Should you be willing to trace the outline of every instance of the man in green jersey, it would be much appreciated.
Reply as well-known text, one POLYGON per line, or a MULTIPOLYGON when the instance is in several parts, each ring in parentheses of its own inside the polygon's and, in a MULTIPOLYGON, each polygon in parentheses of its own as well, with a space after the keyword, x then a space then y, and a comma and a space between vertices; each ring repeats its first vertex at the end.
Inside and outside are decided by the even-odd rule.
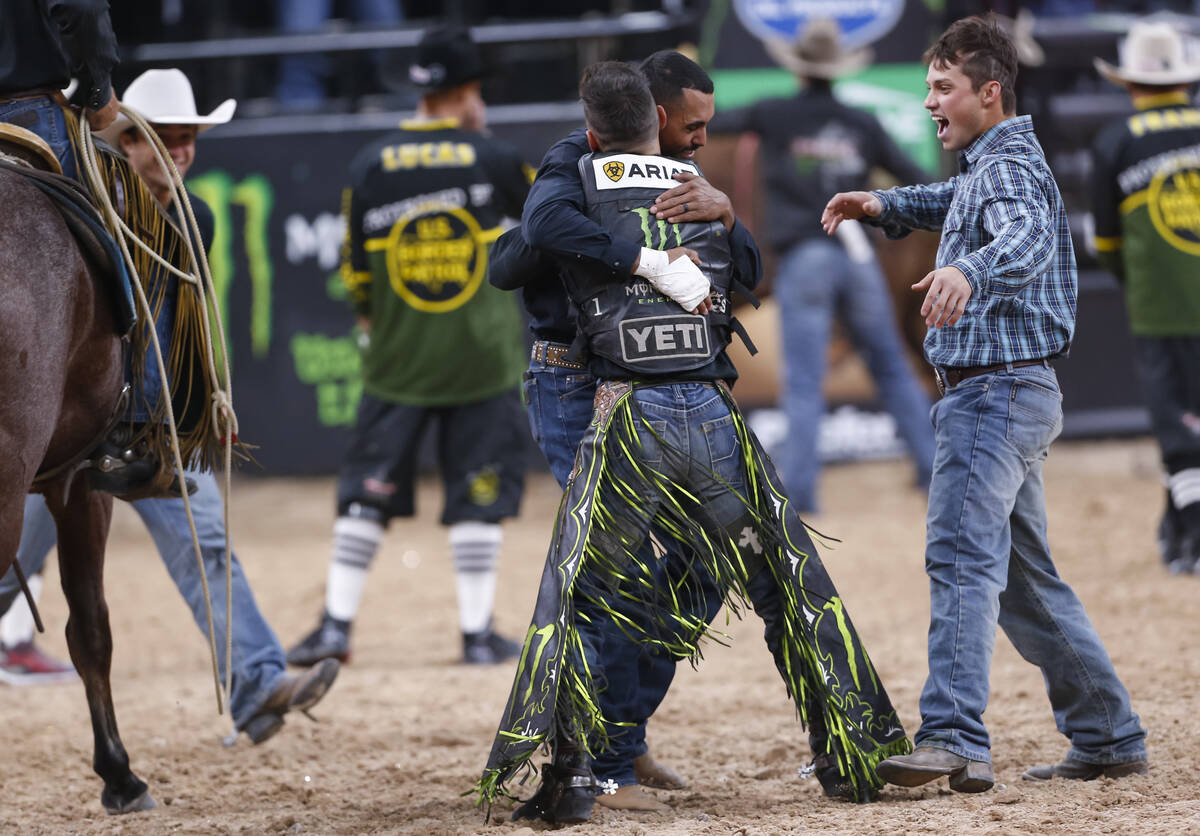
POLYGON ((485 282, 488 251, 504 216, 519 218, 532 175, 512 148, 482 134, 486 116, 479 83, 485 71, 478 49, 464 28, 439 27, 425 33, 409 78, 425 92, 415 119, 363 149, 351 165, 351 185, 343 200, 349 235, 342 269, 360 324, 370 339, 363 358, 364 388, 352 444, 340 474, 333 550, 321 623, 287 654, 289 663, 309 666, 325 658, 348 659, 350 626, 358 611, 368 572, 389 519, 414 514, 414 477, 421 433, 430 422, 438 425, 438 450, 446 493, 441 522, 450 528, 465 663, 495 663, 514 656, 520 646, 492 631, 491 622, 502 519, 516 515, 523 487, 526 422, 517 392, 526 365, 521 324, 515 299, 485 282))
POLYGON ((1200 76, 1200 66, 1186 61, 1183 38, 1168 22, 1136 23, 1128 35, 1119 68, 1097 59, 1097 70, 1107 79, 1128 89, 1136 112, 1105 129, 1097 137, 1094 149, 1093 202, 1097 252, 1102 264, 1123 281, 1134 342, 1136 362, 1167 475, 1167 506, 1160 528, 1160 550, 1172 574, 1195 573, 1200 555, 1200 110, 1193 105, 1188 90, 1200 76))

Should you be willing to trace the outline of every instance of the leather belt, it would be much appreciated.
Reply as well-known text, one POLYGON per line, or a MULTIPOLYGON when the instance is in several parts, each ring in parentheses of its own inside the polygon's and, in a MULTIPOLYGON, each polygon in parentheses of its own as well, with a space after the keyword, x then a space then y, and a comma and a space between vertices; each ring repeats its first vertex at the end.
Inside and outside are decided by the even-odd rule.
POLYGON ((963 381, 967 379, 1012 368, 1035 366, 1051 367, 1046 359, 1016 360, 1010 363, 1001 363, 982 366, 934 368, 935 378, 940 395, 944 395, 947 389, 953 388, 963 381))
POLYGON ((586 370, 586 366, 582 363, 567 359, 570 351, 571 345, 541 340, 533 342, 531 352, 531 361, 550 366, 582 371, 586 370))

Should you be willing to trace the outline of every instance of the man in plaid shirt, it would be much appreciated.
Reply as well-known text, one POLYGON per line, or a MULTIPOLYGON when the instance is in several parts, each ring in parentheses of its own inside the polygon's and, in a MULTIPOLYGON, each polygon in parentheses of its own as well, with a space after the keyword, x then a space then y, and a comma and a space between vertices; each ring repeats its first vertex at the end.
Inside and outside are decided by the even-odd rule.
POLYGON ((890 783, 914 787, 947 775, 953 790, 978 793, 993 786, 989 737, 982 720, 989 693, 989 672, 997 623, 1023 656, 1041 668, 1058 728, 1072 743, 1064 761, 1024 772, 1025 779, 1118 777, 1148 772, 1144 731, 1107 653, 1074 591, 1057 575, 1047 543, 1042 463, 1062 426, 1061 395, 1050 361, 1067 353, 1075 325, 1076 267, 1064 205, 1028 116, 1015 116, 1016 52, 1009 38, 993 22, 975 17, 955 22, 926 53, 928 94, 925 101, 944 149, 958 152, 959 174, 946 183, 834 195, 825 209, 821 224, 831 234, 843 219, 864 219, 895 239, 914 229, 942 229, 935 269, 913 287, 927 292, 921 312, 930 328, 924 347, 944 395, 931 411, 937 442, 927 519, 926 569, 931 581, 929 675, 920 700, 922 720, 913 754, 882 761, 877 773, 890 783))

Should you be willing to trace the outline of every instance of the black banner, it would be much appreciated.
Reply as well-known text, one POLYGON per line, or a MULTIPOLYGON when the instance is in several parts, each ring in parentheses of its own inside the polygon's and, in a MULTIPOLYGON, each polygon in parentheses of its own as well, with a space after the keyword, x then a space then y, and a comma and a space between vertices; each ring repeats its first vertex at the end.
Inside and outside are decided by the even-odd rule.
MULTIPOLYGON (((384 132, 384 128, 257 134, 235 123, 223 134, 201 136, 189 188, 211 207, 217 222, 210 262, 231 351, 235 404, 243 440, 258 446, 255 455, 267 475, 329 473, 336 470, 346 446, 361 388, 360 361, 353 321, 338 274, 343 234, 340 202, 350 160, 361 147, 384 132)), ((1058 364, 1066 399, 1066 434, 1089 435, 1144 430, 1146 424, 1135 387, 1120 289, 1102 276, 1081 276, 1078 335, 1069 360, 1058 364)), ((576 122, 562 119, 498 125, 495 132, 518 146, 526 160, 535 165, 550 144, 576 126, 576 122)))
MULTIPOLYGON (((208 204, 216 217, 215 239, 209 258, 230 349, 236 410, 242 439, 259 448, 253 453, 267 475, 333 473, 342 459, 361 390, 361 366, 353 320, 338 273, 344 228, 339 211, 349 163, 361 147, 386 132, 386 128, 257 133, 251 125, 234 123, 224 132, 202 135, 197 144, 197 162, 187 180, 189 189, 208 204)), ((535 166, 547 146, 576 126, 571 122, 547 122, 526 128, 499 126, 495 132, 525 150, 525 158, 535 166)), ((250 466, 243 471, 252 475, 260 471, 250 466)))

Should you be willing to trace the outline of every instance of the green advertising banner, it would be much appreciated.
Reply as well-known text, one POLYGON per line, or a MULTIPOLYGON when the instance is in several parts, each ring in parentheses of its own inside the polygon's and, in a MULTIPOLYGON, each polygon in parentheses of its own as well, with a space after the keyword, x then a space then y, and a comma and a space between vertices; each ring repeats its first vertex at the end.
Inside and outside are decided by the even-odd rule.
MULTIPOLYGON (((858 73, 838 79, 834 86, 837 97, 845 103, 872 112, 889 132, 898 145, 931 174, 939 169, 939 149, 933 124, 923 106, 926 68, 919 63, 873 65, 858 73)), ((711 74, 715 85, 716 107, 718 113, 752 104, 760 99, 795 94, 798 83, 796 77, 786 70, 777 68, 713 70, 711 74)))

